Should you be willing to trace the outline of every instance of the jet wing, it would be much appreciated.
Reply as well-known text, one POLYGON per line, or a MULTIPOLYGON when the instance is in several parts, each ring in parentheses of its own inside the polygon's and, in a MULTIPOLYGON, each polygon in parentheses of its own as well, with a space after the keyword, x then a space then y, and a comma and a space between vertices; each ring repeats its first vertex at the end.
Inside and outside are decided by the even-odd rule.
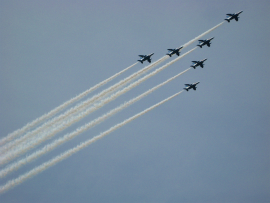
POLYGON ((199 40, 197 41, 204 42, 205 42, 205 40, 199 40))
POLYGON ((146 56, 144 55, 139 55, 139 57, 144 58, 146 56))
POLYGON ((225 15, 232 16, 233 16, 233 14, 227 14, 225 15))
POLYGON ((166 50, 173 51, 174 51, 174 49, 168 49, 166 50))
POLYGON ((190 87, 192 85, 190 84, 185 84, 186 87, 190 87))
POLYGON ((194 63, 198 63, 200 61, 191 61, 194 63))

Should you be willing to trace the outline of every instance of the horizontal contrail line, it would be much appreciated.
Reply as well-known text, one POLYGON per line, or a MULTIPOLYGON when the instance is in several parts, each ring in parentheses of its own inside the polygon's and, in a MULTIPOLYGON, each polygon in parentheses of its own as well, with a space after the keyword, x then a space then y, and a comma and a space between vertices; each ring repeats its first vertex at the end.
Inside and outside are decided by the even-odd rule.
POLYGON ((179 92, 156 104, 137 114, 114 126, 112 127, 108 130, 90 139, 63 153, 50 160, 22 175, 17 178, 14 179, 9 181, 4 185, 0 187, 0 193, 3 193, 16 186, 22 183, 28 179, 47 169, 52 166, 65 159, 98 140, 109 134, 119 128, 127 124, 137 118, 150 111, 164 103, 170 100, 183 92, 183 90, 179 92))
POLYGON ((14 163, 8 166, 0 171, 0 177, 2 178, 4 177, 13 171, 18 169, 24 165, 30 162, 51 151, 57 147, 65 142, 70 140, 89 129, 94 126, 105 120, 111 116, 117 113, 127 107, 138 101, 156 90, 161 87, 175 79, 189 70, 191 69, 189 67, 188 69, 174 76, 162 83, 152 88, 140 95, 123 104, 107 113, 103 115, 89 123, 77 129, 71 133, 69 133, 62 137, 45 146, 41 149, 14 163))

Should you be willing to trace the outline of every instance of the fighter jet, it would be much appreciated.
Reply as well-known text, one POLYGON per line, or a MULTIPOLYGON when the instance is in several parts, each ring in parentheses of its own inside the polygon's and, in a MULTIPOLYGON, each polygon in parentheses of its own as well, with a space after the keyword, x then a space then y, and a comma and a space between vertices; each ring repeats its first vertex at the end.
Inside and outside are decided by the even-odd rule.
POLYGON ((169 55, 170 57, 174 54, 176 54, 178 57, 180 54, 179 50, 180 51, 181 48, 182 50, 183 46, 180 47, 175 49, 168 49, 166 50, 171 51, 165 55, 169 55))
POLYGON ((150 64, 151 62, 151 57, 154 53, 147 55, 138 55, 141 57, 138 61, 142 63, 142 64, 144 63, 142 62, 147 60, 150 64))
POLYGON ((225 20, 229 22, 231 22, 229 21, 235 19, 237 22, 239 18, 238 16, 244 11, 240 11, 240 12, 232 14, 225 14, 230 17, 227 18, 223 20, 225 20))
POLYGON ((213 39, 215 38, 213 36, 212 38, 205 40, 198 40, 200 43, 196 46, 200 46, 198 47, 202 48, 202 46, 207 45, 209 48, 211 43, 209 42, 213 39))
POLYGON ((185 89, 187 91, 192 88, 192 89, 196 90, 197 87, 195 86, 201 82, 196 82, 198 83, 189 84, 185 84, 186 87, 182 89, 185 89))
POLYGON ((193 63, 193 65, 189 66, 194 68, 194 69, 198 66, 200 66, 202 69, 204 67, 204 63, 203 65, 204 61, 208 60, 206 58, 200 61, 192 61, 193 63))

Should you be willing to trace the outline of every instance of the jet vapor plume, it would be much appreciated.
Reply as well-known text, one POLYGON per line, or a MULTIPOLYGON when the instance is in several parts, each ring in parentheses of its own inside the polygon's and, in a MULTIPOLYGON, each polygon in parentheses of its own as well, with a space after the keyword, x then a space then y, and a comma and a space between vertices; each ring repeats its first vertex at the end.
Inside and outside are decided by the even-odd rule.
POLYGON ((208 30, 200 35, 191 40, 185 44, 183 45, 183 49, 184 48, 189 45, 198 40, 202 37, 211 32, 223 24, 225 22, 222 22, 212 28, 208 30))
POLYGON ((10 142, 0 148, 0 152, 1 154, 5 154, 16 146, 41 132, 47 128, 57 124, 59 122, 67 118, 71 115, 77 113, 82 110, 86 108, 86 107, 110 93, 118 89, 118 88, 123 86, 132 80, 138 77, 147 71, 156 66, 165 60, 166 60, 167 56, 165 56, 155 62, 136 72, 126 78, 97 94, 83 102, 71 108, 62 114, 46 122, 45 123, 34 130, 29 132, 22 136, 17 139, 10 142))
MULTIPOLYGON (((1 139, 0 141, 0 145, 2 145, 12 140, 19 135, 20 135, 26 132, 31 128, 49 118, 62 110, 72 103, 79 100, 92 91, 113 79, 119 75, 132 67, 138 63, 136 63, 131 66, 118 73, 104 81, 93 87, 93 89, 91 88, 88 90, 82 93, 76 97, 65 103, 48 113, 28 124, 22 128, 10 134, 6 137, 1 139)), ((217 28, 223 24, 225 22, 222 22, 205 32, 183 45, 183 49, 184 48, 188 46, 205 35, 209 33, 217 28)), ((165 56, 160 59, 154 63, 146 67, 146 68, 150 66, 157 65, 163 61, 169 58, 170 57, 165 56)), ((11 149, 11 145, 6 148, 11 149)), ((18 141, 19 144, 22 141, 18 141)))
POLYGON ((47 113, 31 122, 26 125, 20 129, 17 130, 9 134, 5 137, 0 140, 0 145, 3 145, 8 142, 28 131, 30 129, 34 127, 40 123, 50 118, 64 109, 68 106, 75 102, 80 100, 81 99, 86 96, 93 91, 109 82, 126 71, 130 69, 138 63, 139 62, 137 62, 132 65, 119 72, 107 79, 101 82, 82 93, 66 102, 47 113))
POLYGON ((13 179, 9 181, 4 185, 0 187, 0 193, 3 193, 16 186, 22 183, 28 179, 36 175, 52 166, 65 159, 69 157, 82 149, 83 149, 98 140, 102 138, 111 133, 117 129, 125 125, 155 108, 170 100, 177 96, 183 92, 183 90, 154 105, 135 115, 116 125, 112 127, 106 131, 90 139, 63 153, 33 169, 17 178, 13 179))
POLYGON ((39 144, 55 135, 57 133, 63 130, 86 116, 96 110, 100 108, 109 102, 112 101, 121 95, 127 92, 133 88, 137 86, 146 80, 155 75, 169 66, 173 64, 190 53, 194 51, 197 47, 195 47, 189 51, 173 60, 169 62, 161 67, 146 75, 140 79, 121 90, 104 99, 87 110, 74 117, 72 117, 63 123, 54 130, 52 128, 49 133, 45 133, 37 138, 30 142, 28 142, 23 145, 21 145, 15 149, 10 151, 6 154, 1 157, 0 161, 0 165, 6 164, 6 163, 23 154, 29 150, 39 145, 39 144))
POLYGON ((69 133, 62 137, 45 146, 41 149, 14 163, 8 166, 0 171, 0 177, 2 178, 4 177, 13 171, 18 169, 24 165, 30 162, 51 151, 60 145, 74 138, 80 134, 100 123, 108 118, 113 115, 117 113, 127 107, 138 101, 144 97, 150 94, 159 88, 165 85, 191 69, 192 68, 189 68, 184 71, 174 76, 162 83, 152 88, 140 95, 121 105, 116 108, 85 125, 77 129, 71 133, 69 133))

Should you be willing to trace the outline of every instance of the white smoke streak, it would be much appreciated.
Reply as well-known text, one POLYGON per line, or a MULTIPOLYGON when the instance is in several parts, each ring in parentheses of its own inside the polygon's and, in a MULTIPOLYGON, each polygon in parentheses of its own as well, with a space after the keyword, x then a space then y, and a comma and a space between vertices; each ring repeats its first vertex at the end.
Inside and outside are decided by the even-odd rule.
MULTIPOLYGON (((9 155, 14 148, 20 144, 22 145, 25 144, 29 145, 29 144, 28 140, 32 137, 38 134, 50 127, 54 128, 57 127, 60 122, 68 118, 70 115, 75 114, 84 109, 91 104, 100 99, 105 95, 110 93, 134 79, 138 77, 147 71, 159 64, 163 61, 168 58, 168 56, 164 56, 164 57, 149 65, 128 77, 122 80, 116 84, 104 90, 100 93, 85 101, 73 107, 64 113, 48 121, 36 129, 13 141, 5 145, 0 149, 0 153, 4 155, 5 154, 9 154, 5 156, 9 156, 11 160, 13 156, 9 155)), ((0 165, 4 163, 0 161, 0 165)), ((92 110, 90 113, 93 112, 92 110)), ((47 132, 46 130, 45 133, 47 132)))
POLYGON ((49 132, 48 134, 46 133, 40 136, 36 139, 31 142, 28 142, 24 144, 26 145, 21 145, 14 150, 8 152, 8 153, 1 157, 0 161, 0 165, 6 164, 8 162, 19 156, 38 145, 44 141, 50 138, 56 134, 57 133, 63 130, 86 116, 90 113, 100 108, 109 102, 115 99, 121 95, 132 89, 151 77, 155 75, 169 66, 173 64, 193 51, 198 48, 196 47, 189 51, 173 60, 169 62, 161 67, 157 69, 133 83, 123 89, 104 99, 87 110, 74 117, 72 117, 66 121, 62 122, 62 124, 49 132))
POLYGON ((224 22, 221 23, 208 30, 195 38, 191 40, 185 44, 184 43, 183 48, 189 45, 198 40, 205 35, 211 32, 223 24, 224 22))
POLYGON ((107 79, 94 86, 82 93, 66 102, 40 117, 29 123, 20 129, 17 130, 9 134, 5 137, 0 140, 0 145, 3 145, 8 142, 13 140, 15 138, 26 132, 33 127, 58 113, 64 109, 68 106, 77 101, 78 101, 89 94, 90 93, 100 87, 104 85, 115 78, 131 68, 137 64, 139 62, 137 62, 132 65, 119 72, 107 79))
POLYGON ((52 166, 65 159, 69 157, 77 152, 93 143, 111 133, 117 129, 127 124, 137 118, 152 110, 157 107, 166 102, 170 100, 183 92, 183 90, 154 105, 122 122, 112 127, 108 130, 90 139, 63 153, 50 160, 22 175, 17 178, 14 179, 9 181, 4 185, 0 187, 0 193, 3 193, 16 186, 22 183, 28 179, 47 169, 52 166))
MULTIPOLYGON (((17 136, 25 132, 30 128, 47 119, 53 115, 54 115, 63 109, 67 106, 76 101, 77 101, 88 94, 95 89, 108 82, 119 75, 127 70, 137 64, 138 63, 136 63, 131 66, 118 73, 106 80, 93 87, 93 89, 91 88, 83 93, 72 99, 63 104, 50 112, 28 124, 22 128, 10 134, 6 137, 1 139, 0 141, 0 145, 2 145, 10 141, 16 137, 17 136)), ((207 31, 203 33, 197 37, 184 44, 183 47, 184 48, 191 44, 205 35, 209 33, 223 24, 224 22, 221 23, 215 26, 207 31)), ((163 57, 156 62, 159 63, 160 63, 168 58, 169 57, 165 56, 163 57)), ((4 151, 11 148, 11 147, 16 145, 17 144, 12 144, 12 146, 7 146, 4 150, 4 151)), ((26 139, 21 140, 17 142, 19 143, 26 139)))
POLYGON ((4 154, 11 150, 16 146, 41 132, 47 128, 52 126, 53 125, 57 125, 57 123, 67 118, 71 115, 77 113, 82 110, 86 108, 89 105, 100 99, 106 95, 114 91, 120 87, 126 84, 130 81, 138 77, 144 73, 162 62, 168 58, 168 56, 165 56, 155 62, 136 72, 112 86, 104 90, 98 94, 77 105, 76 106, 71 108, 64 113, 46 122, 42 125, 36 129, 30 132, 7 144, 0 148, 0 154, 4 154))
POLYGON ((77 129, 71 133, 69 133, 62 137, 45 146, 41 149, 14 163, 8 166, 0 171, 0 177, 2 178, 4 177, 13 171, 18 169, 24 165, 30 162, 51 151, 60 145, 70 140, 94 126, 105 120, 111 116, 117 113, 127 107, 138 101, 151 93, 175 79, 189 70, 191 69, 189 67, 188 69, 174 76, 162 83, 152 88, 140 95, 123 104, 107 113, 103 115, 89 123, 77 129))

